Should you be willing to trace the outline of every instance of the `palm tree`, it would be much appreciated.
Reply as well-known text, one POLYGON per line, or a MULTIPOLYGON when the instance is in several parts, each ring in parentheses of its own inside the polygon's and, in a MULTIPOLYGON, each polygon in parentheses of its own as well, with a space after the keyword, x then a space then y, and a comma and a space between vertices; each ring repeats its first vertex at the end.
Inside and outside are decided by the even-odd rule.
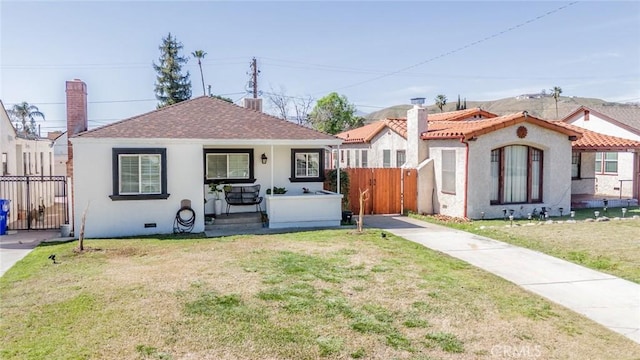
POLYGON ((200 71, 203 89, 203 95, 206 95, 206 92, 205 87, 203 74, 201 60, 208 54, 202 50, 197 50, 190 54, 196 58, 197 58, 200 71))
POLYGON ((446 104, 447 103, 447 99, 445 95, 440 94, 436 96, 435 100, 435 104, 443 113, 443 108, 446 104))
POLYGON ((38 107, 25 102, 14 105, 10 111, 10 113, 16 120, 20 120, 22 123, 22 132, 26 134, 36 134, 35 117, 39 117, 45 120, 45 117, 43 113, 39 111, 38 107), (30 125, 31 126, 27 127, 27 119, 31 120, 30 121, 30 125))
POLYGON ((558 100, 562 91, 561 87, 555 86, 551 89, 552 93, 552 97, 553 97, 555 101, 556 113, 556 119, 558 119, 558 100))

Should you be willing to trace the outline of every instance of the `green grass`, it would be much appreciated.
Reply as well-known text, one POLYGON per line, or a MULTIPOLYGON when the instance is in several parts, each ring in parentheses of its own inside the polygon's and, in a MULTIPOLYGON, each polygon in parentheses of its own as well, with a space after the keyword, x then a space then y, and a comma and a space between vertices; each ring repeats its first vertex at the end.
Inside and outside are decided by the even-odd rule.
MULTIPOLYGON (((640 231, 640 220, 630 218, 640 214, 640 209, 634 208, 626 212, 627 219, 598 222, 587 222, 583 220, 594 218, 594 210, 604 214, 604 208, 576 210, 575 223, 567 223, 568 216, 550 218, 554 223, 549 225, 535 220, 515 219, 512 227, 510 221, 501 219, 466 221, 448 221, 429 216, 411 215, 412 217, 450 227, 541 252, 587 267, 635 282, 640 284, 640 247, 637 242, 640 231)), ((609 208, 606 214, 610 217, 622 217, 621 208, 609 208)))
POLYGON ((87 253, 74 252, 75 243, 38 247, 0 279, 0 299, 2 318, 0 325, 0 359, 147 359, 230 358, 270 358, 285 359, 352 358, 445 359, 474 358, 479 354, 489 354, 495 344, 518 344, 530 346, 549 344, 542 356, 548 359, 576 358, 574 348, 589 348, 594 358, 615 359, 640 355, 638 345, 583 318, 464 263, 392 235, 382 240, 377 231, 357 234, 345 229, 262 236, 238 236, 216 239, 154 239, 86 240, 87 253), (59 263, 54 265, 46 257, 55 252, 59 263))

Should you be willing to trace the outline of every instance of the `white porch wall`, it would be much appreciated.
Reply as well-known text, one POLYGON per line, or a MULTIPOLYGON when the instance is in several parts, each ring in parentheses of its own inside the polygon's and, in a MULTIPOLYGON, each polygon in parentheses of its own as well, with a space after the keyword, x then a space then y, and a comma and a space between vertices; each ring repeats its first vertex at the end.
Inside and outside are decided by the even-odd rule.
POLYGON ((513 209, 515 217, 524 217, 535 208, 539 211, 544 206, 551 211, 550 215, 559 215, 559 207, 563 208, 565 215, 570 208, 571 200, 571 144, 566 134, 560 133, 528 123, 521 123, 480 136, 476 141, 469 142, 469 149, 468 206, 467 211, 468 217, 477 219, 481 217, 481 212, 485 211, 485 218, 501 218, 503 215, 502 208, 513 209), (490 205, 490 194, 489 187, 491 176, 490 172, 491 150, 508 145, 526 145, 535 147, 543 150, 543 203, 527 204, 508 204, 490 205), (518 126, 524 126, 529 130, 525 139, 519 139, 515 133, 518 126))

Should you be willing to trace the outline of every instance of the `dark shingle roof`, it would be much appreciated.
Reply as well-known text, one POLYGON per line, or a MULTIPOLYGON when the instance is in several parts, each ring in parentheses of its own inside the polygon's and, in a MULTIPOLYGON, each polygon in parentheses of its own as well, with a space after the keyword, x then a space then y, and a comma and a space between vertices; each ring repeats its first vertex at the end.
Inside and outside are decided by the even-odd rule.
POLYGON ((96 138, 193 139, 246 140, 320 140, 337 141, 336 137, 314 130, 256 111, 244 108, 228 102, 214 98, 202 96, 120 121, 115 123, 81 133, 75 136, 83 138, 96 138))

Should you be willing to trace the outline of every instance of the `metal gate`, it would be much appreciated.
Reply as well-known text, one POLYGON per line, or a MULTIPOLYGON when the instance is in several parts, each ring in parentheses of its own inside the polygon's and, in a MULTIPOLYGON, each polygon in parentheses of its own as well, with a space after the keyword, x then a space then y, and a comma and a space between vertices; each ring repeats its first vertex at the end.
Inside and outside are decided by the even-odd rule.
POLYGON ((69 223, 68 212, 67 185, 65 176, 0 176, 0 198, 10 200, 10 207, 7 227, 11 230, 37 230, 60 229, 61 225, 69 223))

